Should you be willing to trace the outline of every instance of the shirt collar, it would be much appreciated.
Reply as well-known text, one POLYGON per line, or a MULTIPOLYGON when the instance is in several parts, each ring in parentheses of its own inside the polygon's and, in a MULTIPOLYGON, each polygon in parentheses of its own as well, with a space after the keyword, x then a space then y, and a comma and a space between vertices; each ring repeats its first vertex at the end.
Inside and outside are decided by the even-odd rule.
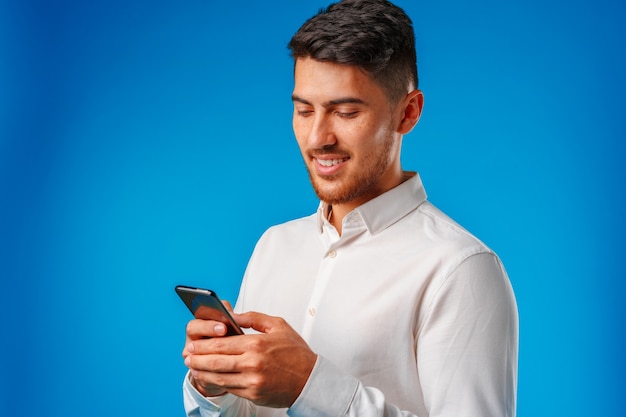
MULTIPOLYGON (((356 208, 345 217, 343 223, 345 228, 347 222, 353 221, 355 218, 359 218, 371 236, 385 229, 400 219, 426 201, 427 196, 420 177, 418 173, 407 171, 403 173, 406 180, 394 188, 367 202, 356 208)), ((328 222, 327 218, 328 212, 327 204, 320 202, 317 213, 318 230, 322 234, 324 224, 328 222)))

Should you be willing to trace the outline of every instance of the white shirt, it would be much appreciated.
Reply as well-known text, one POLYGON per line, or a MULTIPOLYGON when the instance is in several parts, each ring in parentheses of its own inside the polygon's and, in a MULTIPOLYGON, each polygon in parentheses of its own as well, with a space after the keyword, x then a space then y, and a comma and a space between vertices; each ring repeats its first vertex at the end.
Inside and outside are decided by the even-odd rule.
POLYGON ((187 416, 343 416, 498 417, 515 415, 517 375, 518 321, 515 299, 508 278, 497 256, 482 243, 428 202, 419 175, 414 176, 395 188, 355 209, 344 218, 341 237, 325 217, 326 207, 321 203, 317 214, 270 228, 258 242, 247 268, 235 311, 256 311, 285 318, 319 356, 308 382, 297 400, 289 410, 259 407, 230 394, 211 402, 200 395, 185 378, 184 397, 187 416))

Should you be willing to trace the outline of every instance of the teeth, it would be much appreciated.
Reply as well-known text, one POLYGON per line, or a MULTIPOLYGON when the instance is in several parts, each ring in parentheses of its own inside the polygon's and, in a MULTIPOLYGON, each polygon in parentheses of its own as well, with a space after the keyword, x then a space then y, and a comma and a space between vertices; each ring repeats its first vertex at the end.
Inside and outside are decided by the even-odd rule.
POLYGON ((344 160, 345 162, 345 158, 343 159, 334 159, 330 160, 324 159, 317 159, 317 160, 320 165, 328 167, 342 163, 344 160))

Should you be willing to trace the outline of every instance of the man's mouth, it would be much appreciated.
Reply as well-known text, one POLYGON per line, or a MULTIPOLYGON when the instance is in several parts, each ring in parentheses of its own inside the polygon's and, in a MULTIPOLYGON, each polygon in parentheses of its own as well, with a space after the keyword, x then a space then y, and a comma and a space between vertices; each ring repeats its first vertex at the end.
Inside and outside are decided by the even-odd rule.
POLYGON ((346 161, 350 158, 347 157, 343 157, 345 158, 329 159, 324 159, 316 158, 316 161, 321 165, 325 167, 330 167, 336 165, 337 165, 346 161))

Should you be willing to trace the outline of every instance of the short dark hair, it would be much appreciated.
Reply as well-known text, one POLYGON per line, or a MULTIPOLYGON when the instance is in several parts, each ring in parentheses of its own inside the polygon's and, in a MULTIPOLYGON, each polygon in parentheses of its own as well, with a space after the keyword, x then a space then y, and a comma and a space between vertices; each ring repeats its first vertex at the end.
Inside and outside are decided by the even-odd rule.
POLYGON ((318 61, 357 66, 369 74, 372 78, 386 93, 391 102, 396 102, 406 95, 408 86, 418 87, 417 61, 415 46, 415 38, 412 21, 401 8, 385 0, 344 0, 330 5, 304 23, 292 38, 288 45, 294 60, 310 57, 318 61))

